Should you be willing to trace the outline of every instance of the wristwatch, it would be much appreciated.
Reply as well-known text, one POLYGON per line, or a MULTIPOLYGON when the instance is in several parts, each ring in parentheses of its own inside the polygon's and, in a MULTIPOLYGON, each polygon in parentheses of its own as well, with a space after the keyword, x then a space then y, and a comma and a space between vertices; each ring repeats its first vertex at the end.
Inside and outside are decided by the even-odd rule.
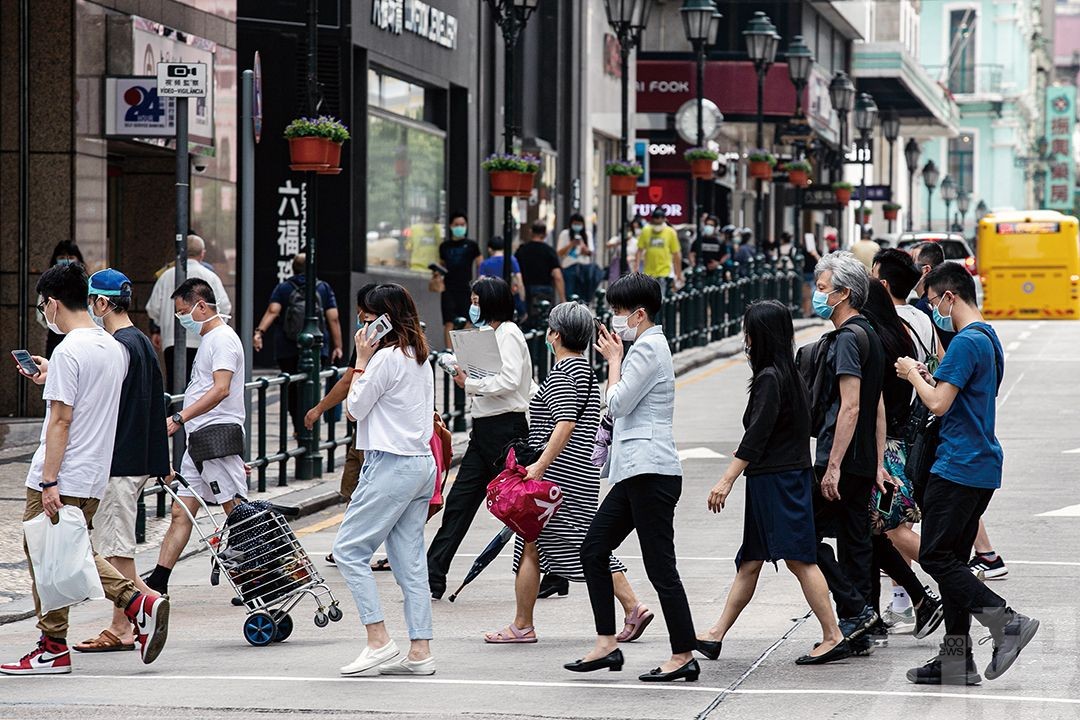
POLYGON ((179 425, 184 425, 184 420, 181 413, 177 412, 172 415, 171 418, 173 422, 179 425))

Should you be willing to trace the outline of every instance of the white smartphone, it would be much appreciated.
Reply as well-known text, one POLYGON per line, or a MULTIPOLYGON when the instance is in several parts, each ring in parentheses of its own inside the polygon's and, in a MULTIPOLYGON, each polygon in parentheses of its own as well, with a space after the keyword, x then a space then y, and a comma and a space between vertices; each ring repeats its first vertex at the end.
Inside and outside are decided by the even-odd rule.
POLYGON ((367 336, 369 340, 377 342, 387 335, 393 328, 393 327, 388 315, 384 314, 368 325, 367 336))
POLYGON ((23 372, 32 377, 35 377, 40 374, 40 370, 32 358, 31 355, 25 348, 11 351, 13 357, 23 372))

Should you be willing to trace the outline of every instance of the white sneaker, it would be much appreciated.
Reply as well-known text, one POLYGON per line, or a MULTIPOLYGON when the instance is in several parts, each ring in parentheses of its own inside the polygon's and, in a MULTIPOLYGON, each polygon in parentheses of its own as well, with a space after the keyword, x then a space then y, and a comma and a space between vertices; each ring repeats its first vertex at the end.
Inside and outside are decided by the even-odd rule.
POLYGON ((902 612, 896 612, 891 607, 884 612, 882 619, 893 634, 900 633, 909 632, 913 630, 915 625, 915 617, 914 608, 909 607, 902 612))
POLYGON ((384 664, 396 658, 400 653, 395 641, 391 639, 387 644, 377 650, 366 646, 353 663, 340 668, 341 675, 348 676, 360 674, 384 664))
POLYGON ((410 660, 407 656, 400 660, 387 663, 379 667, 379 675, 420 675, 427 676, 435 674, 436 670, 434 658, 430 657, 417 661, 410 660))

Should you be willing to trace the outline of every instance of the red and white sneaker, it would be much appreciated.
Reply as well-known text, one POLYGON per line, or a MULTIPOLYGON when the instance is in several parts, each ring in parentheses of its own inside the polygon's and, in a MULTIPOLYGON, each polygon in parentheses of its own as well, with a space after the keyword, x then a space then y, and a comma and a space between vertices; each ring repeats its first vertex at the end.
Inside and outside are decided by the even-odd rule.
POLYGON ((146 664, 154 662, 161 652, 167 639, 170 606, 168 598, 156 595, 139 594, 131 601, 124 613, 132 621, 136 637, 140 647, 142 660, 146 664))
POLYGON ((69 649, 65 642, 58 642, 42 635, 35 650, 24 656, 19 662, 0 665, 0 673, 8 675, 31 675, 64 674, 71 672, 71 663, 69 649))

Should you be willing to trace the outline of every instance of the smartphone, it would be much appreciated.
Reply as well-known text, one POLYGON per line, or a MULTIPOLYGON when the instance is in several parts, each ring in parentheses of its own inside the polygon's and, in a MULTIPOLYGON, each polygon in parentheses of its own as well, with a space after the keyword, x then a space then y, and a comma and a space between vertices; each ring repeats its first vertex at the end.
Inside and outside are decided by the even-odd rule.
POLYGON ((878 511, 884 514, 890 513, 893 505, 896 488, 896 486, 891 483, 885 483, 885 491, 879 494, 878 504, 877 507, 878 511))
POLYGON ((448 269, 436 263, 431 263, 428 267, 433 273, 437 273, 445 277, 448 273, 448 269))
POLYGON ((384 314, 368 325, 367 337, 371 341, 379 341, 391 331, 393 327, 388 315, 384 314))
POLYGON ((40 370, 34 362, 30 353, 24 349, 12 350, 11 353, 19 367, 28 375, 33 377, 40 374, 40 370))

